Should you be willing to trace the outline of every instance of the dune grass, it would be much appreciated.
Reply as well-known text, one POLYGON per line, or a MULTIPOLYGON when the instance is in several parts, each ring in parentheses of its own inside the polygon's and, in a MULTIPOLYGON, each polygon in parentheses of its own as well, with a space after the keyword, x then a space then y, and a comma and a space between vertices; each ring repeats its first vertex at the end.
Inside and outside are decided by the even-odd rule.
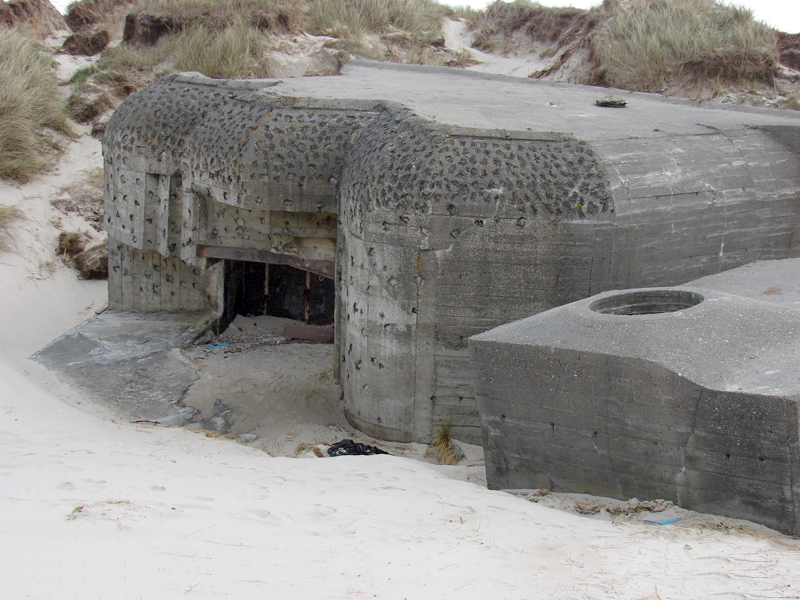
POLYGON ((508 38, 521 31, 534 40, 552 41, 570 30, 575 21, 585 18, 590 12, 572 7, 545 7, 536 2, 525 0, 515 0, 511 2, 496 0, 483 11, 467 21, 474 34, 474 47, 487 52, 495 49, 495 40, 497 36, 508 38))
POLYGON ((612 4, 609 16, 593 33, 592 49, 605 72, 606 83, 611 86, 643 91, 661 91, 669 80, 682 76, 738 82, 752 80, 770 80, 778 60, 775 33, 768 26, 753 19, 752 12, 743 8, 724 6, 713 0, 636 0, 628 5, 612 4))
POLYGON ((209 77, 216 78, 259 78, 271 76, 270 62, 265 54, 265 39, 258 29, 243 19, 238 19, 218 32, 205 25, 197 25, 185 31, 176 38, 174 45, 174 68, 179 71, 198 71, 209 77))
POLYGON ((6 252, 10 250, 10 246, 9 242, 10 230, 11 225, 16 221, 24 218, 23 213, 17 208, 13 206, 0 206, 0 252, 6 252))
POLYGON ((431 41, 441 36, 442 19, 449 12, 447 8, 431 0, 309 0, 308 7, 307 27, 311 33, 331 35, 338 38, 357 39, 368 33, 385 34, 400 32, 418 41, 431 41))
POLYGON ((71 2, 68 6, 65 20, 69 27, 74 30, 78 30, 108 21, 117 8, 132 4, 132 0, 83 0, 71 2))
POLYGON ((225 29, 234 24, 244 21, 249 22, 261 31, 284 32, 298 32, 303 30, 305 22, 305 2, 301 0, 138 0, 131 11, 170 16, 176 22, 189 26, 201 22, 205 27, 217 30, 225 29))
POLYGON ((0 28, 0 131, 0 177, 25 182, 48 164, 48 156, 57 146, 50 132, 54 131, 69 134, 70 130, 67 124, 65 103, 59 89, 57 79, 51 68, 52 57, 50 53, 15 30, 0 28))
POLYGON ((131 11, 169 17, 177 24, 175 33, 163 37, 153 46, 123 43, 105 52, 98 66, 99 73, 94 79, 99 83, 113 83, 124 90, 137 89, 159 75, 175 71, 198 71, 212 78, 246 78, 267 77, 271 75, 271 63, 267 55, 265 33, 298 31, 302 28, 304 13, 298 0, 140 0, 131 11))
POLYGON ((678 79, 713 80, 735 83, 747 81, 770 81, 778 60, 775 32, 764 24, 753 19, 752 12, 744 8, 727 6, 713 0, 609 0, 588 11, 569 7, 549 8, 527 0, 517 0, 508 3, 497 0, 469 23, 475 34, 475 48, 491 51, 498 40, 521 31, 534 40, 549 41, 563 40, 576 31, 587 37, 592 56, 598 65, 594 83, 640 91, 661 91, 670 83, 678 79))
POLYGON ((154 77, 177 71, 198 71, 211 78, 248 78, 269 77, 271 73, 271 63, 266 52, 266 39, 259 29, 246 20, 240 19, 219 28, 203 23, 192 24, 176 34, 164 37, 153 47, 122 43, 105 53, 98 65, 98 73, 94 79, 99 83, 114 83, 131 86, 137 89, 154 77))
POLYGON ((446 465, 456 465, 462 458, 461 454, 454 449, 451 434, 451 425, 442 421, 437 429, 426 451, 426 456, 432 456, 436 458, 439 464, 446 465))

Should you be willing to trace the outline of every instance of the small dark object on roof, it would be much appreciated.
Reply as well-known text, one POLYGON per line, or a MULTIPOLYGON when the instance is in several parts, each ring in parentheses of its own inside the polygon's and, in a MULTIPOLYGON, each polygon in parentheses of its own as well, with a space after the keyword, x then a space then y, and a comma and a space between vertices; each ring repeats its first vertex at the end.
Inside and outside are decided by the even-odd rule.
POLYGON ((330 446, 327 451, 328 455, 332 457, 346 455, 364 455, 387 454, 387 452, 377 447, 361 443, 357 443, 350 439, 345 439, 330 446))
POLYGON ((627 101, 615 96, 606 96, 602 98, 595 101, 598 106, 621 108, 627 106, 627 101))

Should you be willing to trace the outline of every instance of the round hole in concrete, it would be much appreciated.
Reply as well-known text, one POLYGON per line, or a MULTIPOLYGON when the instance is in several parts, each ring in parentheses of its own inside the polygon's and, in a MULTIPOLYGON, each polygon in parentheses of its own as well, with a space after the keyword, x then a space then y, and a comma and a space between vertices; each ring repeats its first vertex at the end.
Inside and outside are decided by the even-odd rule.
POLYGON ((679 311, 695 306, 705 300, 702 295, 685 290, 665 289, 655 289, 623 293, 597 300, 589 305, 590 310, 603 314, 622 315, 634 316, 639 315, 667 313, 679 311))

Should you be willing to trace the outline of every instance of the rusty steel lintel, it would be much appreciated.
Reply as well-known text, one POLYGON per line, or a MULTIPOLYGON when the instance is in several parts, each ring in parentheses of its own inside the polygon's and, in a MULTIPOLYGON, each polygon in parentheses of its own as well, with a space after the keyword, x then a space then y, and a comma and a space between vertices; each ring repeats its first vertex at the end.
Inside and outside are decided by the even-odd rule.
POLYGON ((287 265, 328 278, 334 279, 335 266, 333 261, 307 259, 293 255, 281 254, 259 249, 250 249, 205 245, 197 245, 197 256, 201 257, 264 263, 268 264, 287 265))
POLYGON ((297 323, 287 323, 284 327, 283 335, 287 338, 314 341, 326 343, 332 343, 334 339, 334 328, 332 325, 324 326, 319 326, 296 322, 297 323))

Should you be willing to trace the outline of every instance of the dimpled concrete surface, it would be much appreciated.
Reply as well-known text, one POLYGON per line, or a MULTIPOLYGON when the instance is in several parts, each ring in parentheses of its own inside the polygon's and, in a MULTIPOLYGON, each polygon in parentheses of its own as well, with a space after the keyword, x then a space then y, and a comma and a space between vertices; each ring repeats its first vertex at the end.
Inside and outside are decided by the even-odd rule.
POLYGON ((538 488, 630 498, 672 500, 685 508, 749 519, 794 535, 800 531, 800 449, 798 439, 800 387, 800 258, 758 263, 676 287, 608 292, 496 328, 470 339, 474 378, 481 414, 489 486, 496 488, 538 488))
POLYGON ((441 421, 452 425, 454 437, 473 442, 480 440, 479 418, 470 373, 467 338, 493 327, 610 289, 677 284, 759 260, 788 258, 797 250, 800 188, 799 115, 771 111, 714 109, 649 95, 624 93, 627 108, 603 108, 594 104, 607 90, 434 68, 354 61, 339 76, 259 81, 214 81, 195 74, 170 75, 126 100, 110 120, 104 140, 106 175, 106 227, 110 237, 110 307, 136 311, 222 311, 225 303, 222 263, 213 261, 245 252, 264 261, 288 260, 336 275, 336 373, 342 385, 348 419, 366 432, 386 439, 426 441, 441 421))

